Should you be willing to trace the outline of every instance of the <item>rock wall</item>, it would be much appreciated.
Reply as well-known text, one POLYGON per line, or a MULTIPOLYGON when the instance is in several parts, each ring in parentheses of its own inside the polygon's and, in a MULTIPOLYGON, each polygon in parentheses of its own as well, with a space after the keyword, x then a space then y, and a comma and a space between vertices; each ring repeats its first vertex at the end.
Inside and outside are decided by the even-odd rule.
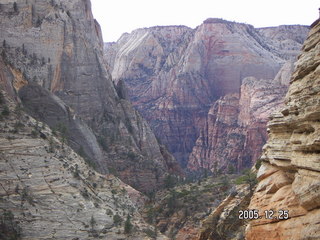
POLYGON ((207 118, 205 127, 201 130, 200 135, 196 142, 188 162, 188 168, 194 170, 205 169, 209 169, 213 172, 220 170, 224 170, 228 172, 235 172, 245 168, 251 167, 260 156, 262 151, 262 147, 265 143, 267 138, 266 126, 270 113, 283 105, 283 98, 287 90, 287 86, 281 84, 280 80, 259 80, 253 77, 244 78, 239 94, 228 94, 216 101, 210 109, 207 118))
MULTIPOLYGON (((163 142, 183 166, 187 166, 190 153, 192 152, 198 138, 206 130, 208 112, 215 105, 215 101, 229 94, 239 94, 243 80, 247 77, 254 77, 258 79, 274 79, 280 69, 286 62, 290 62, 302 45, 301 41, 307 33, 307 26, 286 26, 264 29, 255 29, 250 25, 231 22, 220 19, 208 19, 196 29, 192 29, 182 26, 155 27, 147 29, 138 29, 129 34, 125 34, 115 43, 109 43, 105 45, 105 55, 109 65, 112 69, 112 75, 115 81, 122 80, 128 85, 129 96, 134 105, 149 122, 158 138, 163 142)), ((240 106, 237 101, 236 105, 240 106)))
POLYGON ((38 99, 32 99, 32 92, 23 98, 29 102, 22 102, 31 115, 48 123, 52 127, 63 124, 69 128, 69 144, 77 151, 83 150, 85 154, 101 173, 107 172, 108 167, 125 181, 141 190, 147 191, 155 189, 162 184, 162 177, 169 172, 174 173, 181 173, 178 165, 175 160, 158 142, 145 120, 132 107, 129 101, 117 94, 122 92, 121 87, 116 90, 103 58, 103 43, 99 25, 94 19, 91 12, 91 4, 89 0, 75 0, 71 1, 49 0, 43 1, 33 0, 29 1, 17 0, 15 8, 13 3, 1 4, 0 16, 1 22, 0 30, 1 34, 0 38, 2 57, 4 64, 2 81, 13 97, 27 84, 36 84, 47 91, 42 91, 43 100, 49 99, 53 100, 49 104, 38 99), (62 101, 67 111, 53 112, 58 109, 47 109, 52 105, 59 106, 62 101), (144 176, 136 174, 144 171, 144 176), (78 129, 77 133, 71 129, 78 129), (53 98, 49 93, 55 94, 53 98), (49 113, 40 115, 39 113, 49 113))
POLYGON ((9 98, 5 92, 1 91, 0 109, 1 113, 0 130, 0 231, 1 239, 109 239, 149 239, 142 231, 153 227, 145 223, 138 212, 139 207, 144 203, 145 198, 140 192, 125 184, 117 178, 111 175, 102 175, 89 167, 83 158, 62 142, 62 138, 54 135, 52 130, 45 124, 36 120, 25 113, 22 108, 9 98), (129 236, 124 233, 123 223, 129 213, 132 218, 131 222, 137 230, 129 236), (7 107, 7 114, 3 113, 7 107))
POLYGON ((320 239, 320 200, 320 191, 319 136, 319 126, 320 113, 319 109, 320 57, 320 23, 318 19, 312 27, 302 49, 302 53, 298 58, 285 101, 285 106, 281 111, 274 114, 268 125, 269 139, 263 150, 262 165, 258 172, 259 183, 251 201, 249 209, 258 209, 263 218, 252 221, 246 231, 247 240, 273 239, 298 239, 320 239), (273 210, 277 219, 265 219, 264 210, 273 210), (285 220, 279 220, 279 210, 288 211, 289 219, 285 220))

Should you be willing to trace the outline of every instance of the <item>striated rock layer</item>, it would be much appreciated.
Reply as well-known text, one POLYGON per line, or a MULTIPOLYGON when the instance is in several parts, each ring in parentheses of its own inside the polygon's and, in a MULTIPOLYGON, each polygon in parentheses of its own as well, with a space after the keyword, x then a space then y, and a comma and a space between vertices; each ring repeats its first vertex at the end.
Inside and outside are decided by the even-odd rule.
MULTIPOLYGON (((138 240, 149 239, 142 231, 153 227, 145 223, 139 214, 138 210, 146 199, 140 192, 125 184, 117 178, 111 175, 101 175, 87 165, 84 159, 62 142, 62 138, 54 135, 52 130, 45 124, 36 120, 23 112, 21 108, 8 99, 4 100, 2 90, 1 93, 0 112, 2 112, 0 126, 0 217, 1 221, 0 234, 0 239, 69 239, 134 239, 138 240), (136 231, 129 236, 124 233, 123 222, 128 214, 132 216, 131 221, 136 231), (6 106, 9 114, 2 114, 6 106)), ((159 239, 167 239, 160 235, 159 239)))
POLYGON ((287 85, 282 85, 280 81, 272 80, 257 79, 253 77, 249 77, 244 79, 241 87, 240 94, 228 94, 216 101, 212 106, 209 111, 205 127, 201 130, 200 135, 196 142, 192 152, 189 157, 188 168, 193 170, 202 169, 209 169, 214 172, 219 169, 223 169, 230 172, 242 169, 247 167, 251 167, 260 156, 262 151, 262 147, 265 143, 267 138, 266 126, 268 118, 271 112, 283 105, 282 102, 287 89, 287 85))
MULTIPOLYGON (((301 38, 307 34, 307 26, 286 26, 264 29, 256 29, 250 25, 231 22, 220 19, 208 19, 194 30, 184 26, 153 27, 146 29, 138 29, 129 34, 125 34, 115 43, 105 43, 105 55, 112 70, 112 75, 115 81, 123 81, 128 87, 129 96, 135 106, 149 122, 158 138, 164 143, 183 166, 187 166, 189 157, 198 137, 202 138, 202 132, 206 132, 207 118, 208 111, 216 105, 215 101, 229 94, 239 94, 243 82, 246 77, 253 77, 257 79, 274 79, 280 69, 286 62, 291 61, 301 46, 301 38)), ((240 106, 236 100, 235 105, 240 106)))
POLYGON ((19 95, 24 106, 32 116, 47 123, 52 128, 64 129, 67 140, 74 150, 80 153, 101 173, 106 173, 108 169, 117 174, 120 178, 141 190, 148 191, 157 188, 162 182, 162 176, 170 172, 180 171, 175 159, 160 145, 146 122, 124 97, 121 85, 115 87, 106 68, 103 56, 103 43, 99 24, 94 19, 91 12, 91 4, 89 0, 79 0, 65 1, 55 0, 37 1, 11 0, 1 4, 0 16, 1 24, 0 28, 1 56, 2 61, 0 72, 2 86, 13 97, 19 95))
POLYGON ((274 219, 270 220, 264 218, 252 221, 246 231, 246 239, 251 240, 271 240, 290 239, 295 240, 320 239, 320 165, 319 158, 320 148, 319 144, 320 96, 320 21, 316 20, 312 27, 295 67, 288 93, 286 97, 285 106, 282 111, 274 114, 268 124, 269 134, 269 139, 263 150, 262 165, 258 172, 259 183, 251 201, 249 208, 259 210, 262 215, 265 210, 274 210, 275 216, 279 216, 278 210, 288 210, 289 219, 285 220, 274 219))

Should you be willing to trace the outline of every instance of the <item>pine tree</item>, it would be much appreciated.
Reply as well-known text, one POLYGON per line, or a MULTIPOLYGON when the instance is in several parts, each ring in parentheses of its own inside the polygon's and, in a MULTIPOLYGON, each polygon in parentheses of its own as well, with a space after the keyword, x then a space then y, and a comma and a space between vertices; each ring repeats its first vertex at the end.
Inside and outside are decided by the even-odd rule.
POLYGON ((133 226, 131 222, 131 218, 129 214, 128 213, 127 218, 125 222, 124 229, 124 233, 127 234, 131 233, 133 226))
POLYGON ((14 12, 17 12, 18 10, 16 1, 15 3, 14 1, 13 6, 14 12))

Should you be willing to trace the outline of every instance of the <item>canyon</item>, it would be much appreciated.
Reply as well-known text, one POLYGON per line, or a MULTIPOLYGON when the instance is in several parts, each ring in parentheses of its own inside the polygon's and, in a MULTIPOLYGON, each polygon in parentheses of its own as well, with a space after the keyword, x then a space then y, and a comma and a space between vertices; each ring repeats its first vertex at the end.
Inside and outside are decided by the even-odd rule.
POLYGON ((104 174, 110 171, 118 176, 124 181, 138 189, 146 192, 155 190, 160 187, 166 174, 183 174, 178 164, 174 158, 163 145, 159 144, 147 123, 133 107, 129 101, 121 97, 121 86, 114 86, 105 64, 100 26, 94 19, 92 15, 90 1, 75 0, 66 2, 62 1, 11 1, 1 4, 0 18, 1 18, 0 35, 2 59, 1 64, 1 85, 9 94, 12 99, 19 99, 28 113, 39 121, 47 123, 50 127, 63 132, 66 141, 75 151, 79 153, 99 172, 104 174))
POLYGON ((201 25, 194 29, 183 26, 161 26, 139 29, 132 32, 123 34, 116 43, 105 43, 105 54, 114 82, 126 85, 129 98, 135 107, 147 120, 158 138, 180 162, 181 166, 193 171, 208 169, 213 172, 215 168, 225 171, 230 164, 238 171, 251 166, 261 154, 261 149, 267 138, 266 125, 269 113, 281 106, 282 100, 287 90, 294 62, 308 31, 308 27, 299 25, 264 28, 255 28, 251 25, 213 18, 204 21, 201 25))
POLYGON ((140 29, 125 34, 115 43, 104 43, 98 22, 93 18, 90 0, 2 0, 0 7, 0 239, 81 239, 139 240, 143 239, 212 240, 280 240, 284 239, 303 240, 320 238, 320 187, 319 138, 320 20, 315 21, 310 27, 298 25, 262 28, 215 18, 208 19, 195 29, 184 26, 159 26, 140 29), (256 209, 261 218, 253 220, 239 218, 239 210, 256 209), (281 219, 278 211, 287 211, 289 219, 281 219), (273 211, 276 218, 268 219, 264 212, 273 211))

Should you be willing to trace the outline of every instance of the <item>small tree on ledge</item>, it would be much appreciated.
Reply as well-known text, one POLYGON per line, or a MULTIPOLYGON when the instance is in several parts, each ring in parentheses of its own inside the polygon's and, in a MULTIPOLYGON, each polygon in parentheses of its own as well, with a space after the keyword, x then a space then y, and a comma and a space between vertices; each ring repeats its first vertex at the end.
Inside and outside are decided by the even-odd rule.
POLYGON ((14 12, 18 12, 17 3, 15 2, 14 1, 13 6, 14 12))
POLYGON ((124 229, 124 233, 127 234, 131 233, 132 231, 133 226, 131 222, 131 218, 129 214, 128 213, 127 218, 125 222, 124 229))

